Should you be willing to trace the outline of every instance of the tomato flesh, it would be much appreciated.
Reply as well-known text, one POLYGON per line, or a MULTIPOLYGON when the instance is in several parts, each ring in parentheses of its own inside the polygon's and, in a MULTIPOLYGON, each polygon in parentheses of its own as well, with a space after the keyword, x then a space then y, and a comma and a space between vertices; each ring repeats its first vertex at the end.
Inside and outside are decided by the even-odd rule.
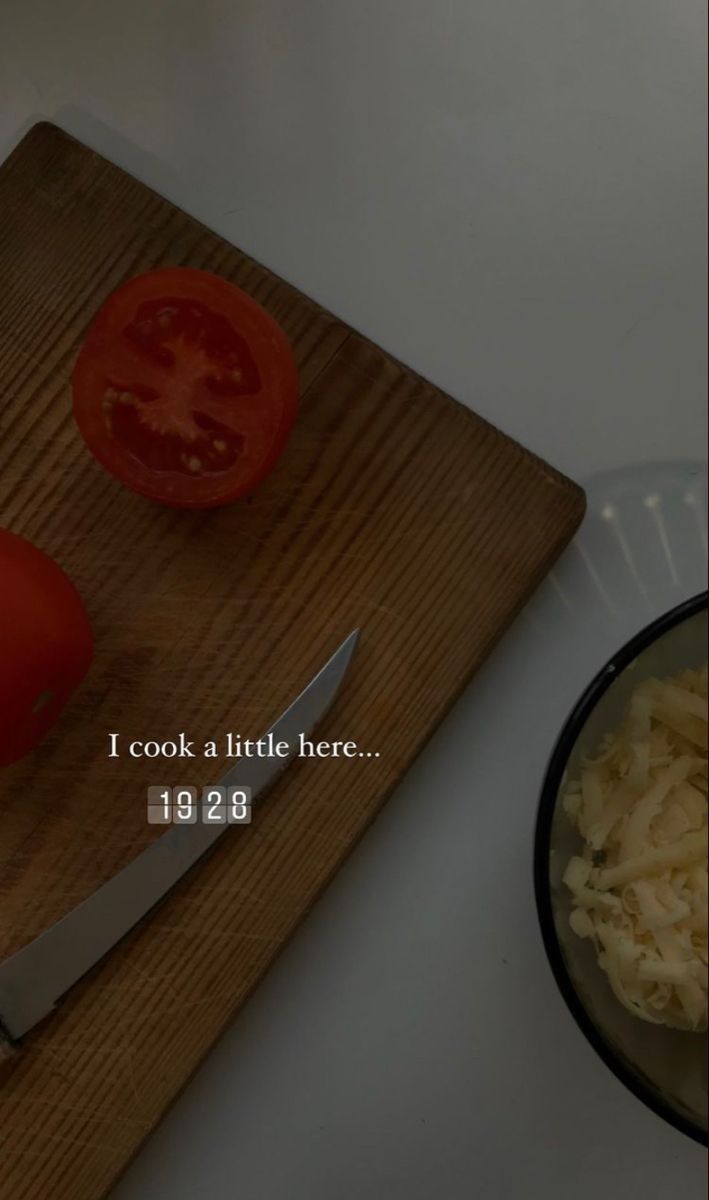
POLYGON ((250 298, 220 277, 185 268, 168 268, 137 277, 109 297, 88 332, 73 373, 74 413, 85 440, 97 459, 126 485, 158 501, 196 507, 225 503, 251 491, 275 463, 283 449, 295 417, 297 402, 297 374, 290 347, 276 322, 250 298))
POLYGON ((41 742, 55 723, 90 666, 93 653, 93 641, 90 627, 82 601, 70 580, 52 559, 21 537, 0 528, 0 766, 5 766, 21 758, 41 742))

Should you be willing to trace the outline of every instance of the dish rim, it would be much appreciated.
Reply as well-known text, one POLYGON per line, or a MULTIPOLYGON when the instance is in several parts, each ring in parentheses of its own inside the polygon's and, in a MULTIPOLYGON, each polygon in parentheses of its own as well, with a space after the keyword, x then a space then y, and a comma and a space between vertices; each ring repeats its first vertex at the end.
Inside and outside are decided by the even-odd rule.
POLYGON ((625 1061, 595 1023, 580 998, 567 969, 556 929, 551 894, 549 865, 551 832, 556 803, 567 764, 582 728, 603 696, 618 676, 645 650, 665 634, 708 607, 709 590, 704 590, 655 619, 623 645, 593 678, 571 710, 553 748, 540 793, 534 837, 534 888, 538 919, 548 961, 560 992, 575 1021, 603 1062, 630 1091, 657 1115, 701 1145, 709 1147, 709 1129, 703 1129, 677 1111, 627 1066, 625 1061))

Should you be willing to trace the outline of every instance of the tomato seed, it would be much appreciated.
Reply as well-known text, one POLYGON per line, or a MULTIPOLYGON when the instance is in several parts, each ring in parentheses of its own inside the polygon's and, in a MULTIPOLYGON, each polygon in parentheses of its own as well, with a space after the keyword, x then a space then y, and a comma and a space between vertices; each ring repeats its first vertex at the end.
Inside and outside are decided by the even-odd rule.
POLYGON ((40 694, 36 699, 32 707, 32 712, 35 714, 39 713, 53 698, 54 693, 51 689, 47 689, 40 694))

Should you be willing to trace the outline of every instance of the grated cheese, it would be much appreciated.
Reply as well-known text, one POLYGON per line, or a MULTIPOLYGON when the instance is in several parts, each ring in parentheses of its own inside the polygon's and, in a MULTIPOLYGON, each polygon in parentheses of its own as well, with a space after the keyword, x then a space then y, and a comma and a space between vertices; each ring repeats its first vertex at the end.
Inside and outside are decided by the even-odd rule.
POLYGON ((685 671, 668 680, 649 680, 636 687, 620 728, 605 737, 595 758, 584 760, 579 779, 571 782, 563 798, 564 810, 585 841, 582 854, 569 860, 563 879, 574 897, 570 923, 575 935, 593 940, 598 959, 617 998, 632 1014, 650 1023, 697 1031, 707 1029, 707 666, 699 670, 685 671))

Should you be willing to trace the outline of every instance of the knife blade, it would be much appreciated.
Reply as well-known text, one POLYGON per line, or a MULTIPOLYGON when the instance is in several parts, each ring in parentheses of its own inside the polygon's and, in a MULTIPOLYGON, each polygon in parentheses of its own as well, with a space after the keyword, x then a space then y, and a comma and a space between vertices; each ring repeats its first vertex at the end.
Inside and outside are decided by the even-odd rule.
MULTIPOLYGON (((199 823, 175 825, 73 910, 0 965, 0 1035, 11 1046, 52 1012, 60 998, 112 949, 157 904, 223 834, 229 825, 199 823)), ((335 700, 348 669, 360 633, 356 629, 345 641, 269 730, 274 739, 288 744, 288 756, 277 758, 244 758, 231 767, 218 786, 251 788, 252 801, 269 789, 297 754, 300 735, 308 737, 335 700)))

